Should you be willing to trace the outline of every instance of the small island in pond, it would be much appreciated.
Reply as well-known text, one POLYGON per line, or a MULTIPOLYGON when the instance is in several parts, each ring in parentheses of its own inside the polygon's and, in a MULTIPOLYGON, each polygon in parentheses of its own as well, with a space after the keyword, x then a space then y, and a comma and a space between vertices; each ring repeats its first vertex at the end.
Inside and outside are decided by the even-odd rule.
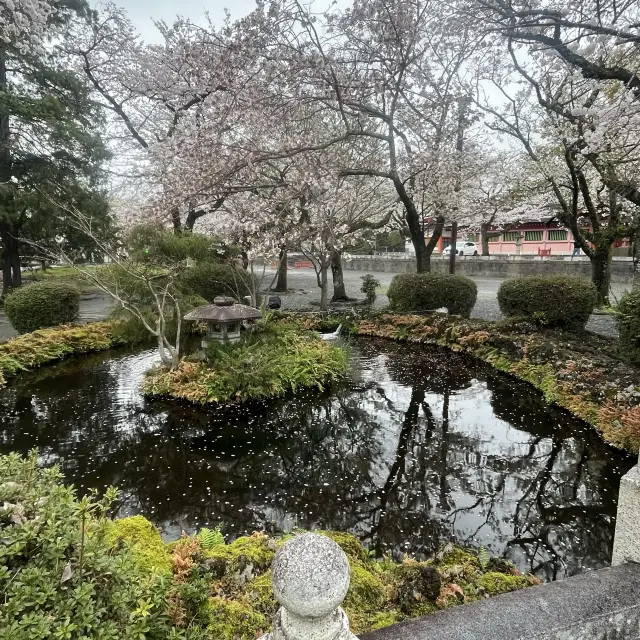
POLYGON ((297 325, 263 319, 256 322, 260 315, 256 309, 235 303, 232 299, 216 299, 215 304, 195 309, 185 319, 207 323, 207 333, 202 342, 203 351, 197 355, 183 358, 175 369, 171 370, 166 367, 158 367, 149 372, 143 384, 144 393, 149 397, 171 398, 199 404, 230 404, 279 397, 303 388, 324 388, 344 376, 348 368, 348 358, 344 349, 314 332, 301 330, 297 325))

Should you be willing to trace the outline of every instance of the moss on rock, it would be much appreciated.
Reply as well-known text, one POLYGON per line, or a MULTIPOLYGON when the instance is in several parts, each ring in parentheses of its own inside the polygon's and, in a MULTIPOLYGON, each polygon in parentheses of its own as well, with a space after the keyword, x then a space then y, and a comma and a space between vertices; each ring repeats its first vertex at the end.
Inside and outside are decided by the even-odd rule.
POLYGON ((353 535, 345 532, 327 531, 317 531, 316 533, 329 537, 340 546, 351 562, 352 561, 359 562, 366 565, 369 562, 370 558, 368 553, 359 540, 353 535))
POLYGON ((496 572, 488 572, 479 577, 475 582, 477 588, 484 591, 484 594, 491 596, 518 590, 538 583, 532 576, 517 574, 508 575, 504 573, 496 572))
POLYGON ((270 624, 267 618, 242 602, 215 597, 209 602, 209 613, 211 620, 207 630, 210 638, 217 640, 252 640, 260 636, 262 632, 266 632, 270 624))
POLYGON ((216 578, 238 578, 244 575, 245 581, 265 572, 270 568, 277 546, 275 540, 263 534, 255 534, 248 537, 241 537, 229 544, 215 546, 208 550, 204 550, 205 565, 216 578))
POLYGON ((163 541, 157 528, 143 516, 138 515, 111 521, 107 530, 107 540, 113 545, 124 543, 129 543, 134 557, 140 568, 160 574, 170 573, 172 565, 169 548, 163 541))
POLYGON ((385 602, 386 592, 385 586, 380 579, 372 572, 368 570, 358 563, 350 562, 351 576, 350 585, 344 603, 344 608, 366 612, 370 611, 375 612, 380 610, 385 602))
POLYGON ((439 596, 442 585, 442 578, 438 570, 426 563, 414 562, 407 561, 395 568, 393 575, 396 581, 396 598, 401 611, 409 616, 419 606, 427 602, 434 603, 439 596))

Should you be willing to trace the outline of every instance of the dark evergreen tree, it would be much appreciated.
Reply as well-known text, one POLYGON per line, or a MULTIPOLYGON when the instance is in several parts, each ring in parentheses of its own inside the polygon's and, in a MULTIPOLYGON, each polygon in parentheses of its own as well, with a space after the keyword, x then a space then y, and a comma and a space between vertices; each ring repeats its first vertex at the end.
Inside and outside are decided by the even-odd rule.
POLYGON ((85 214, 95 217, 97 228, 108 229, 109 219, 105 196, 100 187, 102 177, 101 166, 108 155, 98 132, 102 123, 100 110, 92 100, 84 77, 71 68, 65 52, 64 37, 72 21, 83 21, 88 16, 89 8, 84 2, 73 0, 41 0, 32 13, 12 16, 1 16, 19 26, 4 30, 0 39, 0 240, 2 247, 3 293, 21 284, 21 255, 29 254, 32 242, 56 242, 75 243, 78 252, 91 253, 91 241, 77 233, 65 214, 66 207, 82 208, 85 214))

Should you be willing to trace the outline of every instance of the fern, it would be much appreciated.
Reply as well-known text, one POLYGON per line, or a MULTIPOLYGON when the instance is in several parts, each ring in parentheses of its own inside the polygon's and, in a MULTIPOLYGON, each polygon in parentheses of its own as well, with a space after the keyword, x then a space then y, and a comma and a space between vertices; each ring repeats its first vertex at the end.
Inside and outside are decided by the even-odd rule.
POLYGON ((214 529, 202 528, 198 535, 202 549, 209 550, 217 546, 224 545, 225 543, 224 537, 218 526, 214 529))
POLYGON ((481 546, 478 555, 478 559, 482 570, 485 570, 488 565, 490 558, 488 551, 485 546, 481 546))

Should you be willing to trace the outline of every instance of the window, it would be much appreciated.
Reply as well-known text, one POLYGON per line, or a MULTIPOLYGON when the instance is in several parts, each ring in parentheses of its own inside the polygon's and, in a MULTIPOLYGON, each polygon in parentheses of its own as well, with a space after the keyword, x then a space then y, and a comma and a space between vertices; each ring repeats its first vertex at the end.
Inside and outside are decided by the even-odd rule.
POLYGON ((501 238, 498 234, 498 236, 492 236, 488 238, 488 242, 498 242, 502 239, 501 238))
POLYGON ((477 242, 478 240, 478 234, 474 234, 468 234, 467 241, 470 242, 477 242))
POLYGON ((549 230, 548 235, 548 241, 566 241, 568 238, 568 234, 567 230, 549 230))
POLYGON ((503 235, 503 240, 506 242, 517 242, 520 236, 520 233, 516 231, 511 231, 513 232, 505 232, 503 235))
POLYGON ((538 231, 525 231, 525 241, 530 242, 538 242, 542 241, 543 237, 543 231, 542 230, 538 231))

